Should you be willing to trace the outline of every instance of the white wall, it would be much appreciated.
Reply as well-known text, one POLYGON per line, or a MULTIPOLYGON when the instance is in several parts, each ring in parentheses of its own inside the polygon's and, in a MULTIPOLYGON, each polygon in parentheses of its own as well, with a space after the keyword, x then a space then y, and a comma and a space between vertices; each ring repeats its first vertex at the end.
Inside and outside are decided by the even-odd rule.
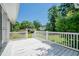
POLYGON ((0 4, 0 51, 1 53, 2 43, 2 9, 0 4))
POLYGON ((4 44, 8 42, 9 38, 10 26, 10 20, 9 22, 8 17, 4 10, 2 8, 2 44, 4 44))

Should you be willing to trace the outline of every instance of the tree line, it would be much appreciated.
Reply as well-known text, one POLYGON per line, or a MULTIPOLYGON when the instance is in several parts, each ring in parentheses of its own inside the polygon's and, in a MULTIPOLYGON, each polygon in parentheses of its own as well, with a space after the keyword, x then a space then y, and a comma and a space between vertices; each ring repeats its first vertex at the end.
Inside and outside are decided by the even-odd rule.
POLYGON ((63 3, 57 6, 54 6, 50 8, 49 7, 48 14, 48 23, 46 25, 46 30, 51 31, 65 32, 79 32, 79 9, 76 9, 73 3, 63 3))
POLYGON ((24 21, 20 23, 21 22, 15 21, 17 22, 13 25, 11 25, 11 31, 17 31, 22 30, 28 28, 39 30, 39 27, 42 26, 40 22, 36 20, 35 20, 32 22, 25 20, 24 21))

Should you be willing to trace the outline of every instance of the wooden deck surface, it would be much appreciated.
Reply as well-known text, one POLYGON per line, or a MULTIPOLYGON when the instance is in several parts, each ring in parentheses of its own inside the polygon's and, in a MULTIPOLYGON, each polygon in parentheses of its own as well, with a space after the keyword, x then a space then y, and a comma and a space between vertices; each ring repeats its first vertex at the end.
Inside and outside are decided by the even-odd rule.
POLYGON ((47 41, 42 41, 35 39, 30 39, 26 40, 22 40, 14 41, 9 42, 9 43, 5 49, 2 54, 2 56, 79 56, 79 52, 65 47, 61 46, 51 42, 47 41), (43 52, 43 53, 42 54, 42 52, 43 52))
POLYGON ((64 47, 54 43, 46 41, 42 42, 45 43, 51 46, 51 49, 48 50, 48 56, 79 56, 79 51, 78 51, 64 47))

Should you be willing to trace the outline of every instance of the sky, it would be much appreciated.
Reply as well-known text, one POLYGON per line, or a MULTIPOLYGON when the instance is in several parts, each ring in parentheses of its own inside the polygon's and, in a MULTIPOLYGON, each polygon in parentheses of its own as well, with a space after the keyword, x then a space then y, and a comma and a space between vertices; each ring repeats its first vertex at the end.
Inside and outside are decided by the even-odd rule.
POLYGON ((20 6, 19 13, 17 19, 18 22, 21 22, 25 20, 33 22, 35 20, 39 21, 42 25, 45 25, 48 21, 48 9, 53 6, 57 5, 58 4, 50 3, 21 3, 20 6))

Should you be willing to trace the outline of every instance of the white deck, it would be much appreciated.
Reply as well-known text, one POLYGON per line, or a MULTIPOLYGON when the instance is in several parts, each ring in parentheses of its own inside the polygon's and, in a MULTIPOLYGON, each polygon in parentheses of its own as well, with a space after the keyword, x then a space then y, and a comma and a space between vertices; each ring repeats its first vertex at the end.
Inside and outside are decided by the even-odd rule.
POLYGON ((31 56, 42 55, 43 53, 43 55, 47 53, 45 52, 44 51, 45 51, 51 48, 50 47, 50 46, 44 43, 41 42, 41 41, 31 38, 33 39, 26 39, 14 41, 10 41, 2 54, 2 56, 31 56), (44 48, 43 51, 42 51, 38 49, 43 48, 44 48), (45 49, 46 50, 44 50, 44 49, 45 49))
POLYGON ((47 56, 45 55, 51 56, 55 56, 53 55, 61 56, 59 55, 63 56, 61 55, 65 56, 69 55, 70 56, 75 55, 73 56, 77 55, 75 56, 79 55, 79 52, 66 48, 55 44, 51 43, 47 41, 45 42, 44 40, 44 42, 39 40, 33 39, 34 38, 30 39, 25 39, 14 41, 9 41, 8 45, 7 45, 2 54, 2 56, 47 56))

